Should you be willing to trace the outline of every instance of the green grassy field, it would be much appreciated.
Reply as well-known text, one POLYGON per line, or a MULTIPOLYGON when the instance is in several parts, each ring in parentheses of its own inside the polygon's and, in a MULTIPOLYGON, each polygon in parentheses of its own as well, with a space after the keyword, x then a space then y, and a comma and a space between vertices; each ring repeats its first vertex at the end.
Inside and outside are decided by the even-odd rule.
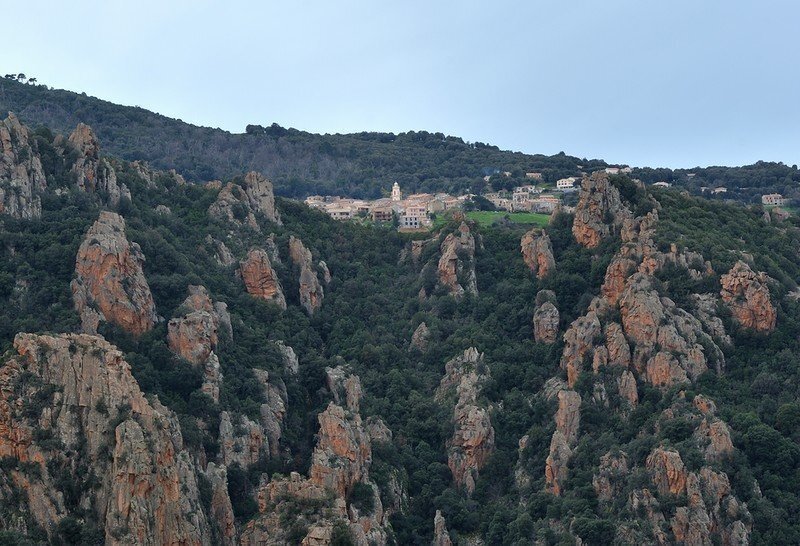
POLYGON ((519 212, 515 213, 511 213, 503 211, 472 211, 465 213, 467 217, 483 226, 489 226, 496 222, 502 221, 506 216, 510 222, 521 224, 528 224, 540 226, 547 226, 550 216, 546 214, 519 212))

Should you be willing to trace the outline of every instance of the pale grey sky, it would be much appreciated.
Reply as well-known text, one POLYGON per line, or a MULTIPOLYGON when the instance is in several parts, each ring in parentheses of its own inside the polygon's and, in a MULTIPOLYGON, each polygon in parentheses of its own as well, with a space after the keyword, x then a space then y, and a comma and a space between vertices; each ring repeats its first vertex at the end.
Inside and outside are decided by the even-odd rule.
POLYGON ((636 165, 683 167, 714 164, 741 165, 761 159, 800 164, 800 41, 797 36, 800 2, 793 0, 533 0, 526 1, 406 0, 397 3, 371 0, 206 1, 202 0, 72 1, 0 0, 0 12, 4 14, 1 72, 24 72, 53 87, 81 91, 114 102, 139 106, 189 122, 242 132, 247 123, 284 125, 315 132, 333 132, 431 130, 529 153, 568 154, 636 165))

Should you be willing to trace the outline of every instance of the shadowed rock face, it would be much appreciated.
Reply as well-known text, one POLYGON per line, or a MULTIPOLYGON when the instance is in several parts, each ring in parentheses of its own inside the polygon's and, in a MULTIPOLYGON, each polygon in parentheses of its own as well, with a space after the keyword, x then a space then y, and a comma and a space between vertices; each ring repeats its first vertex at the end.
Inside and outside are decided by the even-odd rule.
POLYGON ((299 286, 300 301, 301 305, 309 314, 313 314, 321 307, 324 296, 324 292, 313 266, 311 252, 305 247, 300 239, 290 235, 289 245, 291 261, 300 269, 299 286))
POLYGON ((282 309, 286 309, 286 302, 280 282, 273 268, 265 251, 260 249, 254 249, 249 252, 246 259, 240 263, 240 270, 247 292, 251 295, 258 298, 275 303, 282 309))
POLYGON ((100 145, 91 127, 80 122, 69 137, 68 143, 79 154, 71 170, 75 175, 78 188, 88 193, 94 193, 98 191, 104 191, 108 197, 108 203, 113 206, 118 206, 122 197, 131 198, 129 189, 123 184, 118 184, 115 170, 107 160, 100 157, 100 145))
POLYGON ((47 184, 40 159, 33 140, 31 131, 20 123, 16 116, 10 113, 5 120, 0 121, 0 214, 5 214, 20 219, 35 219, 41 217, 41 201, 38 194, 46 188, 47 184))
POLYGON ((106 528, 105 544, 210 544, 209 527, 200 505, 194 464, 185 450, 177 417, 155 399, 148 402, 133 378, 121 352, 101 338, 83 334, 52 336, 18 334, 14 342, 18 355, 10 358, 0 370, 0 455, 34 463, 38 477, 33 478, 24 471, 13 471, 12 478, 29 498, 34 520, 50 533, 68 512, 62 500, 61 484, 51 476, 50 469, 65 469, 80 479, 89 473, 97 477, 97 485, 86 489, 82 502, 106 528), (38 418, 25 411, 26 406, 49 385, 56 387, 56 393, 38 418), (38 444, 33 433, 37 429, 47 430, 48 436, 62 443, 66 449, 38 444), (21 373, 37 378, 21 388, 18 380, 21 373), (85 446, 79 458, 68 456, 80 445, 85 446))
POLYGON ((431 336, 431 333, 425 322, 421 322, 415 330, 412 336, 409 349, 412 350, 417 350, 421 352, 426 352, 431 336))
POLYGON ((142 269, 144 257, 138 244, 128 242, 125 236, 125 221, 120 215, 104 211, 89 230, 78 250, 76 261, 76 278, 71 284, 76 311, 80 314, 84 332, 96 333, 100 321, 106 321, 116 325, 132 335, 138 336, 150 330, 157 320, 153 299, 142 269))
POLYGON ((210 216, 237 226, 248 226, 257 231, 261 231, 256 218, 257 213, 261 214, 268 220, 282 226, 279 212, 276 210, 272 183, 259 173, 252 171, 245 175, 241 185, 231 182, 222 187, 214 203, 210 206, 208 211, 210 216))
POLYGON ((769 289, 767 285, 768 277, 764 272, 756 273, 744 262, 740 260, 732 268, 729 272, 721 277, 722 289, 720 293, 722 300, 730 310, 734 318, 742 327, 760 332, 770 332, 776 327, 777 311, 771 302, 769 289))
POLYGON ((441 246, 441 255, 437 268, 439 284, 445 287, 452 296, 459 298, 466 292, 477 294, 477 285, 474 264, 475 240, 467 224, 462 222, 457 232, 448 234, 441 246), (465 286, 461 284, 459 277, 463 277, 465 286))
POLYGON ((456 401, 454 409, 454 417, 455 429, 452 437, 447 441, 448 463, 455 482, 470 495, 474 492, 476 479, 479 471, 485 465, 495 448, 495 433, 488 410, 478 403, 478 396, 483 385, 489 378, 489 369, 484 362, 483 355, 474 348, 469 348, 461 355, 447 362, 445 366, 446 374, 442 379, 435 395, 437 400, 442 401, 448 398, 455 389, 456 401))
POLYGON ((589 177, 585 177, 582 182, 580 195, 578 204, 576 208, 573 226, 573 234, 577 242, 586 248, 596 248, 602 240, 610 235, 614 226, 621 226, 623 221, 631 216, 629 211, 622 203, 619 192, 610 182, 607 174, 602 172, 596 172, 589 177))
POLYGON ((549 290, 542 290, 537 294, 536 303, 533 319, 533 325, 534 341, 541 343, 551 344, 557 341, 560 316, 557 308, 554 303, 556 301, 555 294, 549 290))
POLYGON ((552 244, 545 230, 534 228, 526 233, 521 240, 521 250, 525 264, 527 265, 531 272, 541 279, 548 275, 551 272, 555 270, 556 265, 555 260, 553 255, 552 244))
POLYGON ((434 538, 431 546, 452 546, 452 542, 448 533, 445 519, 442 515, 440 510, 437 509, 434 520, 434 538))

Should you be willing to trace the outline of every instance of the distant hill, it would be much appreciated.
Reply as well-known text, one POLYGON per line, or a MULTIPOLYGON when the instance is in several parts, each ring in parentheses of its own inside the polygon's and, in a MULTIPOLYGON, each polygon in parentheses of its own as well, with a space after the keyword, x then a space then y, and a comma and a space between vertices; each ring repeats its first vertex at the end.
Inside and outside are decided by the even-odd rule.
POLYGON ((201 127, 163 116, 138 107, 123 106, 75 92, 51 89, 44 85, 25 84, 6 78, 0 78, 0 112, 12 111, 26 124, 33 127, 44 125, 58 132, 69 133, 79 121, 91 125, 98 136, 105 152, 126 160, 143 160, 160 169, 175 169, 190 180, 199 181, 229 178, 250 170, 260 171, 273 180, 278 193, 287 196, 302 196, 315 193, 335 193, 364 197, 378 197, 397 180, 406 191, 459 191, 480 189, 484 176, 503 171, 513 173, 503 183, 510 187, 523 181, 525 172, 540 171, 548 182, 580 173, 580 167, 593 170, 607 165, 601 161, 590 161, 561 154, 550 156, 514 153, 481 143, 466 143, 461 138, 426 132, 320 135, 274 125, 267 127, 249 125, 245 133, 233 134, 223 130, 201 127))
MULTIPOLYGON (((235 134, 223 130, 197 126, 151 112, 139 107, 123 106, 75 92, 51 89, 44 85, 25 84, 9 78, 0 78, 0 113, 13 110, 24 123, 34 127, 42 125, 67 135, 78 122, 90 124, 98 136, 105 152, 126 160, 145 160, 158 169, 175 169, 190 181, 202 181, 229 178, 250 170, 260 171, 274 181, 277 193, 291 198, 320 193, 375 198, 388 190, 393 182, 399 182, 405 191, 479 191, 484 187, 483 176, 495 174, 492 184, 495 189, 509 188, 526 182, 525 172, 541 172, 546 182, 606 167, 605 161, 576 158, 562 153, 552 156, 505 151, 489 144, 464 142, 461 138, 423 131, 396 134, 369 132, 350 134, 321 135, 278 126, 248 125, 245 133, 235 134), (511 177, 499 177, 500 172, 511 172, 511 177)), ((778 163, 759 162, 752 166, 681 169, 635 169, 633 175, 649 184, 664 180, 698 195, 705 188, 725 187, 727 192, 714 198, 758 204, 761 194, 778 192, 793 199, 800 199, 800 173, 797 168, 778 163)))

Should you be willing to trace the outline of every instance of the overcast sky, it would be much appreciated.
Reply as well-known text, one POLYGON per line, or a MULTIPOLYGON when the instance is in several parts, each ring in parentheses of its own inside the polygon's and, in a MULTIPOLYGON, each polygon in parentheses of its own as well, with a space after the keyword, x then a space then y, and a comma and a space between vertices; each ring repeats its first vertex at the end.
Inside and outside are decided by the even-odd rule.
POLYGON ((742 165, 761 159, 800 164, 800 3, 796 0, 484 0, 406 0, 395 2, 364 0, 205 1, 201 0, 71 1, 0 0, 4 18, 0 72, 23 72, 52 87, 81 91, 113 102, 139 106, 189 122, 243 133, 246 124, 279 124, 315 132, 333 132, 430 130, 526 152, 551 154, 559 152, 638 166, 742 165))

